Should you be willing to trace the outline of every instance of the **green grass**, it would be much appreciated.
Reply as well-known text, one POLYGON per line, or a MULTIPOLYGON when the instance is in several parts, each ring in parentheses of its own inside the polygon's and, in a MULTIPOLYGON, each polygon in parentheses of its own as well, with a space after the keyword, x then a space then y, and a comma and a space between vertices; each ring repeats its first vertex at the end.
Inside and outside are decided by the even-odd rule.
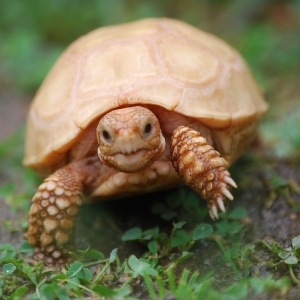
MULTIPOLYGON (((28 256, 33 250, 27 242, 23 243, 17 251, 9 244, 0 245, 0 265, 3 269, 0 273, 0 295, 5 299, 19 299, 26 294, 29 299, 43 299, 52 300, 57 298, 61 300, 70 299, 87 299, 98 295, 110 299, 139 299, 134 296, 134 288, 141 280, 145 282, 145 288, 151 299, 163 298, 171 295, 178 299, 224 299, 243 299, 248 295, 257 295, 268 292, 275 293, 281 297, 286 297, 291 285, 286 277, 275 281, 272 277, 261 279, 240 275, 233 261, 235 257, 231 249, 225 249, 217 235, 212 235, 212 227, 201 225, 193 232, 197 239, 210 237, 217 242, 224 253, 224 261, 230 261, 239 281, 224 289, 217 289, 213 287, 214 277, 214 270, 201 276, 198 271, 193 273, 184 269, 177 283, 174 271, 177 265, 190 258, 193 254, 185 251, 180 256, 169 253, 168 263, 161 264, 161 258, 160 254, 153 256, 152 252, 146 252, 140 260, 133 254, 121 264, 117 254, 117 249, 113 249, 108 259, 103 254, 94 250, 79 251, 74 255, 75 261, 61 270, 44 268, 42 261, 37 265, 31 265, 28 261, 28 256), (92 270, 90 266, 97 266, 96 272, 92 270)), ((289 249, 283 250, 274 245, 268 248, 278 252, 278 256, 286 259, 294 251, 292 255, 296 255, 299 244, 298 240, 294 239, 294 250, 289 249)), ((128 236, 134 236, 128 232, 124 234, 123 239, 127 240, 128 236)), ((180 225, 174 223, 174 229, 179 229, 180 225)), ((172 231, 170 239, 175 239, 172 231)), ((242 252, 244 261, 246 252, 242 252)), ((238 209, 233 215, 238 216, 238 209)), ((297 263, 288 261, 287 264, 293 264, 297 263)), ((293 273, 292 281, 296 279, 293 273)), ((140 235, 135 237, 140 240, 140 235)))

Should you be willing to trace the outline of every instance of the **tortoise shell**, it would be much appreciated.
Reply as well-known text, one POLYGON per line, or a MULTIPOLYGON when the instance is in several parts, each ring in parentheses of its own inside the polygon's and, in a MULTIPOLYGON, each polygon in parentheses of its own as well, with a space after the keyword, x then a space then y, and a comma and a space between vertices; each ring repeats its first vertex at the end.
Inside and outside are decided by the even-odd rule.
POLYGON ((60 57, 41 86, 31 106, 29 113, 24 164, 38 170, 52 170, 64 164, 68 153, 91 123, 110 111, 120 107, 139 105, 143 106, 155 105, 197 120, 209 128, 218 142, 218 151, 231 163, 243 152, 253 137, 259 120, 268 108, 260 88, 254 79, 247 65, 239 53, 219 38, 180 21, 169 19, 146 19, 139 21, 97 29, 80 38, 70 45, 60 57))

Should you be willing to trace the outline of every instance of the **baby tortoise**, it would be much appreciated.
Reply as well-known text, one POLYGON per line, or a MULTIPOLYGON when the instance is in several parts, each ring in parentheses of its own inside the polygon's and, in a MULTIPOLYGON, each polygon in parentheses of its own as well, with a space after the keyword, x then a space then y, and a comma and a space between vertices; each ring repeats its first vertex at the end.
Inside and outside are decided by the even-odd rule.
POLYGON ((169 19, 146 19, 140 21, 97 29, 75 41, 60 57, 40 88, 31 106, 28 118, 25 164, 47 177, 33 198, 29 216, 28 241, 36 247, 35 259, 45 259, 47 264, 64 263, 79 207, 82 203, 81 195, 84 191, 97 199, 110 199, 175 187, 185 182, 207 201, 210 215, 213 220, 218 219, 218 211, 225 211, 226 199, 233 200, 229 189, 236 186, 227 169, 245 150, 254 138, 259 121, 268 108, 261 91, 244 60, 234 49, 218 38, 180 21, 169 19))

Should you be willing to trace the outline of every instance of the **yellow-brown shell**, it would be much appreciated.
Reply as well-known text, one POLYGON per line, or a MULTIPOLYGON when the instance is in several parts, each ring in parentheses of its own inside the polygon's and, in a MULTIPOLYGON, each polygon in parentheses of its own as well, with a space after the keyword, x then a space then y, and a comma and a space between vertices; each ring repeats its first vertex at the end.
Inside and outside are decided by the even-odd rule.
POLYGON ((32 104, 28 118, 26 145, 25 164, 38 170, 54 167, 64 160, 66 153, 77 140, 84 129, 94 120, 111 110, 123 105, 141 105, 151 104, 160 106, 198 120, 210 128, 217 139, 223 156, 231 161, 241 154, 252 135, 262 114, 268 109, 259 87, 241 56, 225 42, 214 36, 180 21, 169 19, 146 19, 140 21, 97 29, 82 37, 70 45, 57 61, 39 90, 32 104))

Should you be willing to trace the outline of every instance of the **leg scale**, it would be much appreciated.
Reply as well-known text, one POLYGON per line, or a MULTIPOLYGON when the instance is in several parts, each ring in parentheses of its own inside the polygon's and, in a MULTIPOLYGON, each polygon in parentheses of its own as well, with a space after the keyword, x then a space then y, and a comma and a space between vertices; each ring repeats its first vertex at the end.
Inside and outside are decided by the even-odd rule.
POLYGON ((33 202, 29 213, 29 227, 27 235, 29 243, 37 247, 35 251, 34 258, 38 260, 44 260, 47 265, 65 264, 68 260, 68 251, 72 243, 71 239, 79 207, 82 203, 81 196, 83 185, 83 181, 77 169, 69 165, 60 169, 46 179, 40 186, 32 201, 33 202))
POLYGON ((209 213, 212 219, 218 219, 218 210, 225 211, 224 201, 225 203, 227 198, 233 201, 233 197, 230 192, 230 186, 237 187, 226 168, 228 165, 227 161, 211 146, 207 142, 205 138, 198 132, 184 126, 179 126, 174 132, 171 139, 171 149, 170 153, 173 165, 175 169, 188 185, 196 191, 203 198, 208 202, 209 213))

